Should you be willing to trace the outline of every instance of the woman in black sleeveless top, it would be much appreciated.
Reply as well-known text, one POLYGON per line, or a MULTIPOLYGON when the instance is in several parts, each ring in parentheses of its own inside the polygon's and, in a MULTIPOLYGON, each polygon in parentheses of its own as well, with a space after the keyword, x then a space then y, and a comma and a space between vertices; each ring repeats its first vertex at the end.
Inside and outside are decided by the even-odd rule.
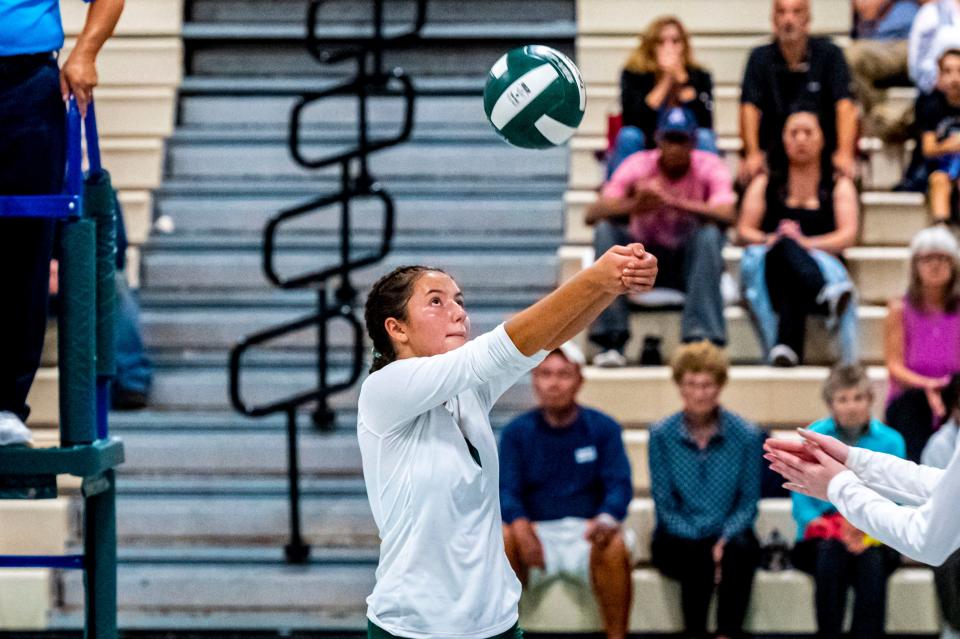
POLYGON ((783 135, 788 164, 785 175, 758 176, 750 185, 743 198, 741 216, 736 230, 744 244, 765 244, 768 248, 765 260, 765 277, 771 304, 778 317, 777 343, 770 352, 771 364, 790 367, 802 362, 806 319, 809 314, 829 314, 835 321, 843 313, 852 298, 853 288, 849 281, 828 285, 811 251, 820 250, 841 257, 844 249, 854 245, 858 229, 858 195, 851 179, 844 177, 823 176, 819 157, 823 147, 823 135, 816 114, 800 110, 787 118, 783 135))

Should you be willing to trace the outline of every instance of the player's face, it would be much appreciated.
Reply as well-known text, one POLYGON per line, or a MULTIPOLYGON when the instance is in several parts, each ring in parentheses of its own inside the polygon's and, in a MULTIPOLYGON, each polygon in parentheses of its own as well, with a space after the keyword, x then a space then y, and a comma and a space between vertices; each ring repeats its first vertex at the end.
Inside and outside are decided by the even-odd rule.
POLYGON ((684 412, 693 417, 702 418, 712 415, 719 408, 719 398, 722 388, 712 373, 704 372, 686 372, 680 380, 679 387, 684 412))
POLYGON ((863 388, 858 386, 837 390, 831 399, 829 406, 831 414, 839 427, 850 429, 859 428, 870 421, 871 395, 863 388))
POLYGON ((938 79, 938 88, 944 93, 951 97, 960 96, 960 55, 954 54, 949 54, 944 56, 940 63, 938 79))
POLYGON ((469 318, 465 310, 463 295, 454 280, 446 274, 437 272, 427 272, 420 276, 414 286, 414 290, 407 305, 407 321, 402 324, 409 340, 408 347, 414 356, 430 356, 444 353, 462 346, 469 338, 470 325, 469 318))
POLYGON ((823 149, 823 135, 817 119, 812 113, 800 112, 792 115, 788 118, 784 126, 783 139, 786 155, 793 163, 807 163, 818 159, 823 149))
POLYGON ((949 255, 938 253, 924 253, 915 258, 918 279, 923 287, 936 288, 944 288, 949 285, 954 274, 954 261, 949 255))
POLYGON ((582 377, 578 365, 569 361, 561 354, 553 353, 532 371, 532 381, 534 394, 538 405, 541 409, 558 411, 570 408, 575 402, 577 393, 582 385, 582 377))
POLYGON ((809 0, 775 0, 773 10, 773 23, 775 36, 781 43, 796 43, 808 35, 810 17, 809 0))

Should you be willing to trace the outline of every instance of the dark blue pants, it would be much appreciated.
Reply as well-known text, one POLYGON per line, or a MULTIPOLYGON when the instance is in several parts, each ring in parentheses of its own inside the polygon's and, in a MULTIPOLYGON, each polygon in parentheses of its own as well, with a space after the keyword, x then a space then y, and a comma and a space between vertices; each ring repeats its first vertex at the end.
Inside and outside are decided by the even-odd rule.
POLYGON ((819 542, 814 573, 816 609, 818 631, 817 636, 826 639, 841 637, 843 621, 845 614, 848 587, 852 587, 855 593, 853 617, 850 635, 851 639, 881 639, 884 635, 888 577, 899 564, 899 555, 888 547, 872 547, 857 555, 851 553, 837 540, 823 540, 819 542))
MULTIPOLYGON (((29 411, 26 398, 39 365, 46 321, 49 271, 55 224, 48 220, 0 219, 0 411, 10 411, 25 419, 29 411)), ((58 66, 53 59, 30 66, 8 64, 0 57, 0 195, 56 194, 62 190, 65 162, 65 108, 60 94, 58 66)))

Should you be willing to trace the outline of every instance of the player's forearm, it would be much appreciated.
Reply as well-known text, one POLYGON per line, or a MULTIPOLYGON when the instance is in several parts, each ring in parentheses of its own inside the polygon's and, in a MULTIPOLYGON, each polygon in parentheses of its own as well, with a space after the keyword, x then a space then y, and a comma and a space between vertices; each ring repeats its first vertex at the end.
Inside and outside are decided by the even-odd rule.
POLYGON ((589 267, 576 275, 553 292, 507 321, 505 327, 508 334, 520 352, 528 356, 545 349, 559 345, 588 326, 604 308, 614 300, 618 293, 610 291, 600 282, 593 267, 589 267))

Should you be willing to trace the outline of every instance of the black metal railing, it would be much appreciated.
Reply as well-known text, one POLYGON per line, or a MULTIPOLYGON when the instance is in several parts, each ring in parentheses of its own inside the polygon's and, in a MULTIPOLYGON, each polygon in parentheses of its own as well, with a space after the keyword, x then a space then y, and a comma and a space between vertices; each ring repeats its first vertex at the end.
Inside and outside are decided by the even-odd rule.
POLYGON ((316 25, 324 0, 310 0, 308 7, 306 45, 310 55, 323 65, 354 61, 356 68, 354 76, 325 90, 303 93, 292 109, 288 132, 288 146, 295 163, 311 170, 340 165, 340 191, 322 195, 275 214, 263 228, 263 270, 269 282, 282 289, 311 289, 316 291, 316 312, 260 331, 238 341, 230 354, 230 399, 236 411, 255 418, 283 412, 286 416, 290 521, 290 535, 285 550, 288 563, 304 563, 309 559, 310 547, 304 542, 301 532, 297 415, 303 407, 313 405, 312 422, 322 430, 332 430, 335 416, 328 402, 330 396, 351 387, 361 378, 364 361, 364 327, 357 315, 357 291, 351 279, 356 270, 377 263, 390 252, 394 235, 395 203, 370 172, 369 156, 408 140, 413 130, 416 92, 412 81, 402 69, 384 70, 384 52, 416 44, 426 20, 427 0, 415 0, 415 14, 409 26, 389 35, 385 26, 384 0, 372 0, 372 34, 333 50, 324 47, 316 25), (257 405, 246 402, 241 391, 241 373, 244 354, 249 350, 313 327, 317 332, 317 386, 287 397, 257 405), (339 260, 333 264, 297 274, 283 274, 277 266, 278 237, 285 224, 339 205, 339 260), (356 146, 347 150, 315 158, 308 157, 303 148, 302 123, 306 107, 333 96, 355 96, 357 100, 356 146), (362 198, 380 201, 383 215, 380 240, 376 248, 357 255, 352 244, 351 205, 362 198), (375 138, 370 135, 369 98, 381 95, 400 95, 405 108, 398 132, 390 137, 375 138), (329 322, 342 319, 353 329, 349 376, 336 383, 329 383, 329 322), (332 280, 336 281, 332 304, 329 293, 332 280))

